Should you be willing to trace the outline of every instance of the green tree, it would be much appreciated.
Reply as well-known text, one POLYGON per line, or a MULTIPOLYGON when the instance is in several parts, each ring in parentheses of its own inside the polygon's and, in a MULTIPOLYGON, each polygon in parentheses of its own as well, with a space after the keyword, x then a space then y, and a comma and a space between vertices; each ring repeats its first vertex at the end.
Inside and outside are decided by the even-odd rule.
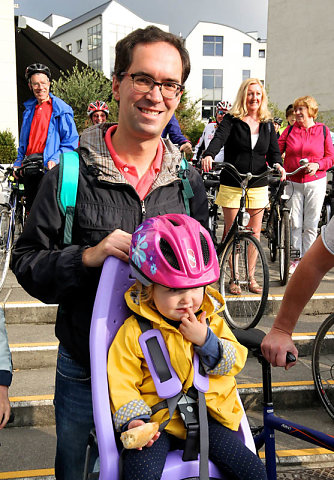
POLYGON ((89 125, 87 114, 87 108, 90 102, 98 100, 102 100, 107 102, 109 107, 110 113, 107 121, 117 121, 118 113, 118 107, 116 102, 112 98, 112 82, 104 76, 102 72, 95 70, 88 66, 80 70, 77 64, 71 71, 61 72, 60 79, 52 81, 52 92, 71 106, 74 112, 74 118, 79 134, 89 125))
POLYGON ((270 111, 273 117, 278 117, 282 118, 283 122, 282 126, 283 125, 287 126, 287 121, 285 115, 285 111, 281 110, 276 103, 272 102, 268 97, 268 108, 270 111))
POLYGON ((0 131, 0 163, 5 164, 10 164, 14 162, 17 156, 17 152, 14 135, 8 129, 4 131, 0 131))
POLYGON ((206 124, 202 122, 199 112, 198 104, 201 100, 190 101, 187 94, 186 90, 182 95, 180 103, 175 113, 180 125, 182 133, 188 138, 193 146, 196 144, 204 129, 206 124))

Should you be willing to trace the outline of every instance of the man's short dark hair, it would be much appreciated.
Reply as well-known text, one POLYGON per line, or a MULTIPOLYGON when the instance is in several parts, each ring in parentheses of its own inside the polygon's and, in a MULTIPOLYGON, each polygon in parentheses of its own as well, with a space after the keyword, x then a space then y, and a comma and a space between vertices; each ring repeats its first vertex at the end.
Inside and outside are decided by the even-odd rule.
POLYGON ((183 43, 182 39, 171 33, 162 30, 155 26, 149 26, 144 29, 137 29, 116 43, 116 53, 114 73, 119 80, 123 79, 120 74, 127 71, 133 60, 133 49, 138 44, 148 44, 158 42, 164 42, 168 43, 176 48, 181 56, 182 66, 182 80, 181 78, 182 85, 186 80, 190 72, 190 63, 189 54, 183 43))

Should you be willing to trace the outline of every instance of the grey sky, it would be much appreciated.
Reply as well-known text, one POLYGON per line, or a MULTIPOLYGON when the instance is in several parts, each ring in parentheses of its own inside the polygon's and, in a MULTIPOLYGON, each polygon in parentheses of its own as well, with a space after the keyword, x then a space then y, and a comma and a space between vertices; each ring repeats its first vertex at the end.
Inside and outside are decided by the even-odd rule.
MULTIPOLYGON (((146 20, 154 22, 168 24, 173 33, 182 33, 185 37, 199 20, 219 23, 237 28, 245 32, 258 31, 261 38, 266 38, 267 22, 268 0, 148 0, 118 0, 118 2, 146 20)), ((106 2, 106 0, 59 0, 55 2, 51 0, 14 0, 20 7, 14 10, 16 15, 25 15, 41 20, 53 13, 65 16, 72 19, 106 2)))

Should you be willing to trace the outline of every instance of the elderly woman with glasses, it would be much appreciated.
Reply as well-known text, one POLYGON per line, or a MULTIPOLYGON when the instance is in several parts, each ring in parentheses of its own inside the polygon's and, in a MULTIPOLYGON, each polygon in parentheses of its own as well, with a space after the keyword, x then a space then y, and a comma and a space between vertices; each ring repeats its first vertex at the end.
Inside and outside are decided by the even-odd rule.
MULTIPOLYGON (((250 172, 255 175, 264 173, 268 165, 279 164, 279 170, 284 177, 285 172, 282 166, 282 161, 277 142, 276 132, 271 120, 271 115, 267 107, 267 96, 261 81, 255 78, 248 78, 241 84, 235 101, 230 112, 225 115, 217 130, 213 139, 203 155, 202 165, 203 171, 209 171, 212 166, 212 160, 224 145, 224 160, 234 165, 241 174, 250 172)), ((225 169, 221 172, 220 189, 216 200, 217 204, 222 206, 224 217, 224 236, 227 234, 238 212, 242 192, 239 179, 225 169)), ((268 202, 268 183, 266 177, 259 182, 256 178, 250 181, 246 202, 246 208, 250 215, 249 227, 253 230, 255 238, 260 239, 263 211, 268 202)), ((262 290, 253 273, 249 280, 249 291, 256 294, 260 294, 262 290)), ((241 295, 240 285, 230 281, 230 294, 241 295)), ((249 271, 254 270, 256 258, 249 259, 249 271)))
POLYGON ((294 272, 300 260, 316 239, 317 235, 317 228, 326 191, 326 170, 333 166, 334 156, 334 150, 329 129, 323 123, 316 123, 318 108, 316 100, 310 96, 304 96, 296 99, 293 105, 296 121, 292 126, 288 126, 279 138, 278 142, 281 153, 285 153, 284 166, 287 172, 294 171, 299 166, 299 161, 306 158, 308 162, 306 169, 291 177, 291 182, 287 186, 287 193, 290 194, 292 230, 291 232, 292 248, 299 253, 297 258, 291 262, 289 273, 294 272))

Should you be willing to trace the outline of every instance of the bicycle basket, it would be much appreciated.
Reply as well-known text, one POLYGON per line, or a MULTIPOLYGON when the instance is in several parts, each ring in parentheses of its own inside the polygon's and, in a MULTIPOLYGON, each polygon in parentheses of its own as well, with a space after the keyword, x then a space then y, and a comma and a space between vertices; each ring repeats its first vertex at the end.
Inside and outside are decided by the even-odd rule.
POLYGON ((3 183, 1 184, 0 193, 0 204, 4 204, 9 203, 10 193, 11 195, 11 190, 7 183, 3 183))
POLYGON ((28 156, 27 156, 23 159, 22 164, 23 169, 24 167, 24 176, 32 176, 43 173, 43 169, 44 163, 43 158, 43 154, 33 154, 28 156))

